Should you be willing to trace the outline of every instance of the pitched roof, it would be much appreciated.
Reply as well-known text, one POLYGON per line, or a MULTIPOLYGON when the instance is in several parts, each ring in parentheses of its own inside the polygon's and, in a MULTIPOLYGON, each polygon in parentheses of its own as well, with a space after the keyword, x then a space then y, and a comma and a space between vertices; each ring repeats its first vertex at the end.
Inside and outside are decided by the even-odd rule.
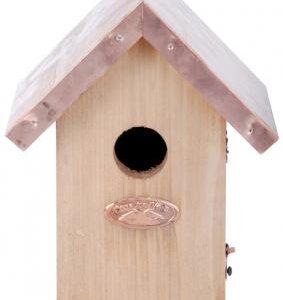
POLYGON ((18 89, 8 125, 7 136, 22 149, 24 150, 54 122, 59 118, 68 107, 100 77, 104 74, 119 57, 133 46, 140 38, 144 38, 172 64, 178 72, 202 93, 207 101, 258 151, 263 152, 273 144, 278 138, 276 127, 265 86, 259 80, 181 0, 103 0, 58 46, 20 85, 18 89))

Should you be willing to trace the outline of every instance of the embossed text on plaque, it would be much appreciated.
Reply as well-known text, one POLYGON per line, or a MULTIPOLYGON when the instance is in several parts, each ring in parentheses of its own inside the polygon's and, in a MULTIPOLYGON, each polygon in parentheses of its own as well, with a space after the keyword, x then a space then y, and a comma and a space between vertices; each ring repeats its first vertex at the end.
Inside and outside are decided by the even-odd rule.
POLYGON ((159 198, 145 197, 130 197, 115 202, 107 206, 105 210, 105 215, 107 219, 111 221, 130 228, 145 229, 157 226, 163 226, 168 225, 176 221, 179 215, 179 210, 177 206, 172 203, 159 198))

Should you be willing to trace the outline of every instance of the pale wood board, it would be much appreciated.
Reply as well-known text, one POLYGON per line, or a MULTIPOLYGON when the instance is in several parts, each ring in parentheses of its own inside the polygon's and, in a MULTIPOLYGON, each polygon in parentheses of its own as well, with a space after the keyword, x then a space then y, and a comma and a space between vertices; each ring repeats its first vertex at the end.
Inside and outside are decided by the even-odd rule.
POLYGON ((143 37, 171 63, 178 72, 196 88, 223 118, 228 122, 261 154, 278 140, 278 136, 266 88, 260 81, 212 31, 197 17, 182 0, 174 0, 174 10, 171 1, 156 1, 146 0, 143 11, 143 37), (169 45, 174 49, 168 50, 169 45))
POLYGON ((179 37, 207 66, 236 96, 252 111, 269 125, 276 133, 276 127, 273 116, 266 89, 264 85, 248 68, 218 37, 188 6, 183 0, 174 0, 174 9, 172 6, 172 0, 144 0, 144 3, 179 37))
POLYGON ((113 63, 139 40, 142 36, 161 53, 176 69, 181 75, 203 94, 205 98, 224 119, 228 122, 260 153, 266 151, 272 144, 278 140, 278 136, 266 88, 263 84, 228 48, 190 9, 182 0, 103 0, 59 45, 20 85, 16 97, 8 124, 7 137, 23 150, 27 149, 52 123, 59 119, 65 110, 84 92, 111 67, 113 63), (174 46, 172 51, 168 51, 168 45, 174 46), (115 39, 120 36, 120 40, 115 39))
MULTIPOLYGON (((27 111, 31 107, 36 104, 52 91, 52 89, 58 85, 94 48, 101 43, 106 36, 112 32, 114 28, 120 24, 124 19, 138 7, 142 0, 118 0, 104 0, 99 3, 59 44, 38 66, 23 82, 19 84, 15 101, 15 104, 11 113, 12 117, 16 119, 19 115, 27 111)), ((14 120, 12 118, 10 122, 14 120)))
POLYGON ((197 90, 192 87, 143 40, 141 41, 125 55, 74 104, 57 123, 58 248, 58 300, 65 300, 146 300, 223 300, 225 279, 225 144, 225 120, 207 104, 197 90), (130 178, 122 172, 116 164, 113 153, 114 142, 121 133, 132 126, 148 126, 158 131, 166 141, 168 149, 168 159, 159 173, 147 179, 130 178), (127 229, 111 223, 104 219, 104 207, 116 200, 128 196, 156 196, 170 201, 181 208, 181 217, 174 226, 145 230, 127 229))

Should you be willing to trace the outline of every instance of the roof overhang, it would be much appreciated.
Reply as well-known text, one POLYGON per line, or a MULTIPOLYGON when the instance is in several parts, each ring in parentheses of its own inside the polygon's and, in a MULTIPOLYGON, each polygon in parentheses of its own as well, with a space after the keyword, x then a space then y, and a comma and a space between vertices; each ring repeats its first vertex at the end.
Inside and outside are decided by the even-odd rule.
POLYGON ((257 78, 181 0, 103 0, 59 45, 19 86, 7 129, 7 136, 24 151, 54 122, 62 115, 67 108, 99 78, 127 51, 142 37, 164 56, 171 65, 189 82, 203 94, 205 98, 258 152, 262 153, 278 140, 278 136, 266 88, 257 78))

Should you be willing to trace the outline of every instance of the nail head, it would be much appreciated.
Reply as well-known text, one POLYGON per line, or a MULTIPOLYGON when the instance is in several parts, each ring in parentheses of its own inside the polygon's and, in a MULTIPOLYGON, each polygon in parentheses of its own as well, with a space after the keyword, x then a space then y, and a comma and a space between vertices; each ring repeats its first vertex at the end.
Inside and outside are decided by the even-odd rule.
POLYGON ((124 38, 123 35, 119 34, 117 34, 115 38, 116 41, 119 42, 123 42, 124 38))
POLYGON ((174 50, 174 44, 173 43, 169 43, 168 46, 168 50, 170 51, 174 50))

